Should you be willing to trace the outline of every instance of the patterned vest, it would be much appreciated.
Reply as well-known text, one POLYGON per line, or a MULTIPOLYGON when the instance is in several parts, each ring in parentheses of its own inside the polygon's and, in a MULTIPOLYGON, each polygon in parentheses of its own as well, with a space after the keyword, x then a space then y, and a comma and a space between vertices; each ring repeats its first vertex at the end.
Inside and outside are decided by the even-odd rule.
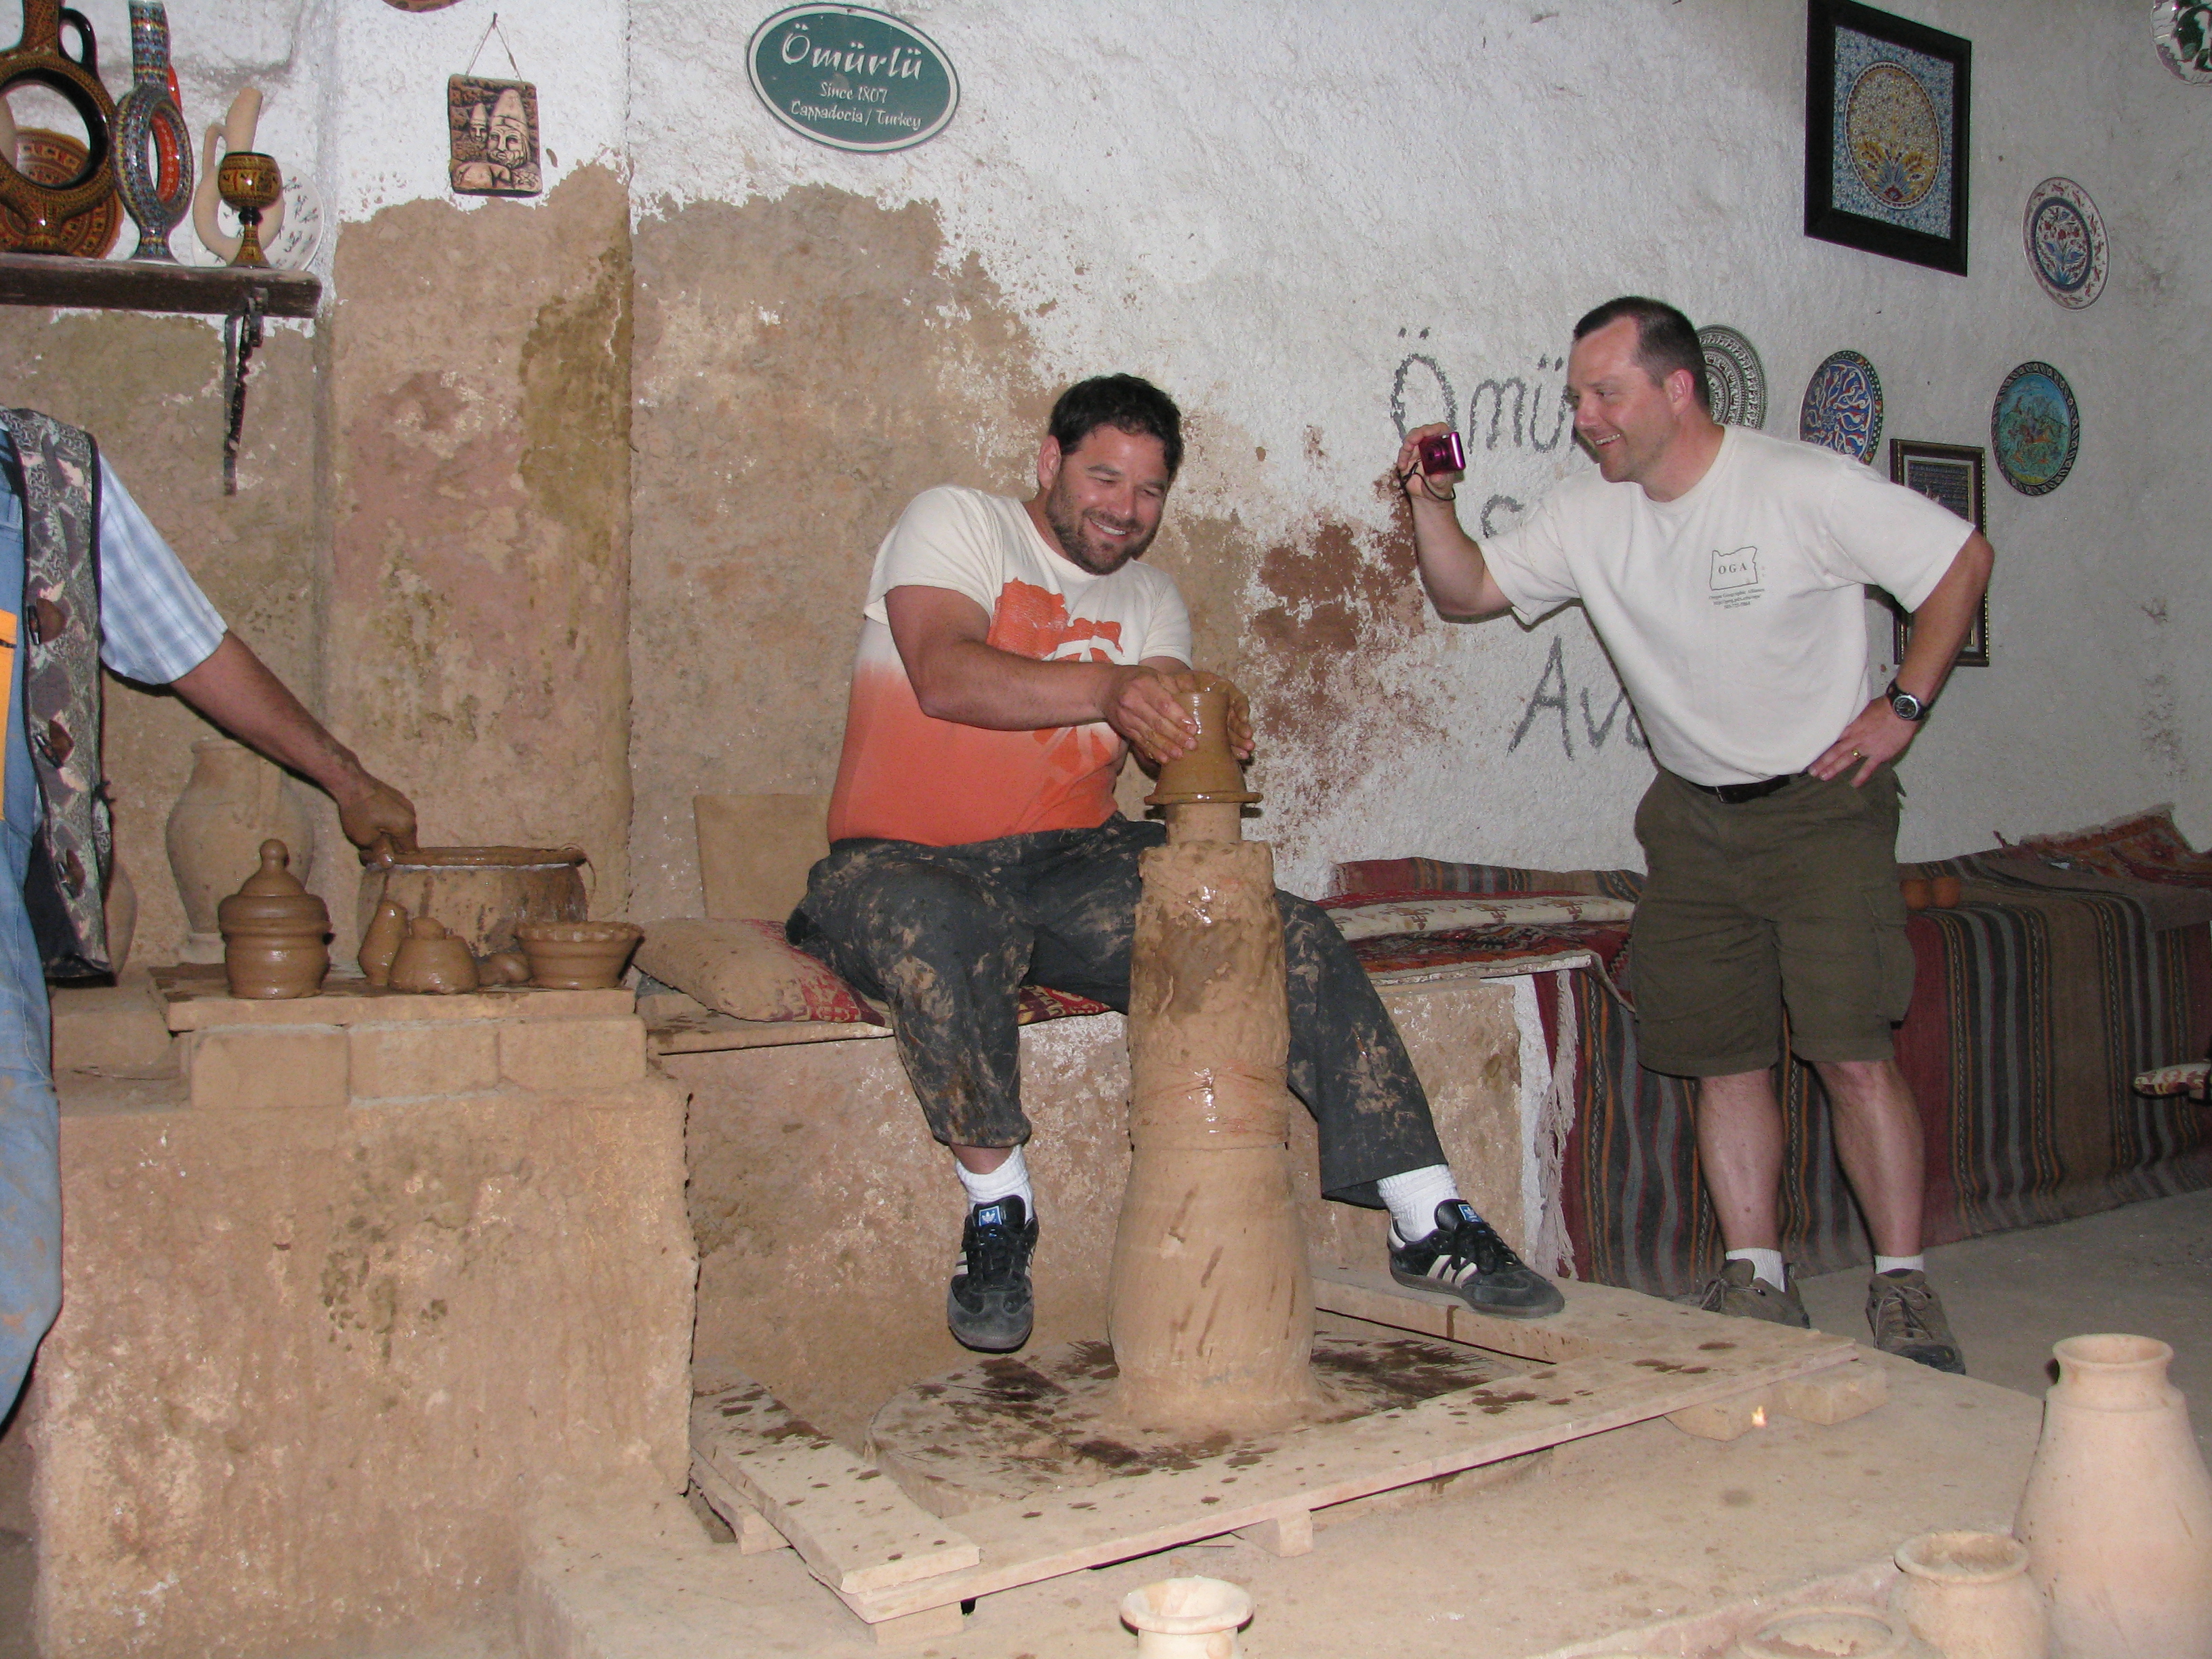
POLYGON ((103 904, 112 857, 111 817, 101 768, 102 690, 100 653, 98 533, 100 476, 96 447, 90 435, 31 410, 0 410, 0 423, 14 440, 15 460, 7 469, 23 507, 25 577, 19 630, 26 642, 22 720, 45 805, 41 828, 33 844, 25 885, 27 909, 48 978, 82 977, 111 971, 103 904))

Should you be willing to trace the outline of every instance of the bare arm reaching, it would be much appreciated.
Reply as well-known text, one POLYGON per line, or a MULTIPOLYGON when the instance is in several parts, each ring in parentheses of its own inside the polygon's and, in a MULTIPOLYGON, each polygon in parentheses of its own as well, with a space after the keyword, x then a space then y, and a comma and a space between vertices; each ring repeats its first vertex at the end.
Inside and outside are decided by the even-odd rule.
POLYGON ((173 683, 175 690, 189 704, 229 732, 276 763, 313 780, 337 803, 343 832, 366 855, 380 838, 388 838, 404 850, 416 847, 415 809, 403 794, 367 772, 356 756, 332 736, 236 635, 226 633, 214 653, 173 683))
POLYGON ((1394 468, 1411 505, 1417 556, 1424 584, 1440 616, 1461 621, 1486 617, 1510 609, 1510 602, 1487 570, 1479 544, 1461 528, 1453 503, 1462 473, 1423 474, 1418 449, 1421 441, 1449 429, 1437 422, 1407 433, 1394 468))

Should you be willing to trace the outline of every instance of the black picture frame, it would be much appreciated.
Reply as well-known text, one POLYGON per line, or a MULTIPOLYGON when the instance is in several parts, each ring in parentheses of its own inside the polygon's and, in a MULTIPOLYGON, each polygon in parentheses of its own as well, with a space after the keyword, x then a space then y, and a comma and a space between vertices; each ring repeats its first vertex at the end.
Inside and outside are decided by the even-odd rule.
POLYGON ((1812 237, 1962 276, 1968 271, 1972 42, 1849 0, 1808 0, 1804 233, 1812 237), (1898 182, 1881 185, 1885 191, 1924 191, 1911 199, 1883 202, 1857 163, 1839 150, 1848 136, 1837 131, 1838 73, 1853 77, 1845 89, 1846 111, 1863 82, 1869 108, 1895 108, 1915 118, 1932 113, 1949 164, 1933 162, 1928 185, 1917 186, 1917 149, 1902 151, 1890 164, 1898 182), (1949 79, 1948 110, 1929 83, 1949 79), (1891 63, 1900 74, 1869 76, 1881 62, 1891 63), (1881 97, 1885 85, 1902 90, 1904 100, 1881 97), (1911 102, 1916 86, 1926 108, 1911 102))
MULTIPOLYGON (((1889 445, 1890 479, 1957 513, 1986 537, 1986 452, 1979 447, 1893 438, 1889 445)), ((1954 662, 1960 666, 1990 665, 1989 599, 1985 589, 1974 622, 1954 662)), ((1892 599, 1893 659, 1901 665, 1910 640, 1912 617, 1892 599)))

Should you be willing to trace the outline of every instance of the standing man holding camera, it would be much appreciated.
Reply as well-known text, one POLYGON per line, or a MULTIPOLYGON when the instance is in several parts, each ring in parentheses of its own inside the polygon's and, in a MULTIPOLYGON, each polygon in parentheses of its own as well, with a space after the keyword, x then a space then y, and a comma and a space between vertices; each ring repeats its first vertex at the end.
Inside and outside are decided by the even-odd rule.
POLYGON ((1794 1048, 1820 1073, 1832 1108, 1837 1150, 1865 1216, 1876 1254, 1867 1307, 1877 1347, 1954 1373, 1964 1366, 1920 1253, 1924 1148, 1917 1111, 1895 1060, 1892 1030, 1910 1003, 1913 968, 1893 859, 1900 791, 1893 767, 1918 732, 1977 613, 1994 556, 1984 538, 1946 509, 1832 452, 1715 422, 1695 330, 1675 307, 1629 296, 1598 307, 1576 324, 1567 380, 1577 438, 1598 467, 1559 488, 1521 527, 1477 545, 1451 506, 1460 475, 1431 446, 1440 426, 1407 434, 1395 468, 1411 505, 1423 583, 1442 617, 1470 620, 1510 610, 1524 623, 1578 599, 1624 681, 1660 769, 1636 814, 1649 872, 1633 927, 1638 1049, 1650 1069, 1695 1079, 1700 1165, 1727 1243, 1727 1262, 1698 1298, 1707 1310, 1806 1326, 1778 1248, 1784 1126, 1772 1082, 1786 1005, 1794 1048), (1869 701, 1863 591, 1881 586, 1912 612, 1911 641, 1893 683, 1869 701))

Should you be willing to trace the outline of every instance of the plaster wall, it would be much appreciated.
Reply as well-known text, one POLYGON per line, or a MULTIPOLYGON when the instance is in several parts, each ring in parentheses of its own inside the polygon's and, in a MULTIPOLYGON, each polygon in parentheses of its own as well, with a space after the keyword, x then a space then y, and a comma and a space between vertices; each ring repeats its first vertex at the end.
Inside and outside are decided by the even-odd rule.
POLYGON ((1650 767, 1579 610, 1523 628, 1439 623, 1414 590, 1402 512, 1376 485, 1403 422, 1450 416, 1469 433, 1468 520, 1504 526, 1584 461, 1559 427, 1556 403, 1572 318, 1613 292, 1652 291, 1747 333, 1765 359, 1773 431, 1792 432, 1804 382, 1831 349, 1864 351, 1885 377, 1887 434, 1987 445, 1989 401, 2012 364, 2038 356, 2069 374, 2085 411, 2080 460, 2060 491, 2032 500, 1990 477, 1995 667, 1962 671, 1907 766, 1906 855, 1947 854, 2174 797, 2192 831, 2212 830, 2186 661, 2156 640, 2204 603, 2182 475, 2164 463, 2191 351, 2172 299, 2203 282, 2203 217, 2180 174, 2212 108, 2156 63, 2138 5, 2108 0, 2039 5, 2033 29, 1998 0, 1922 0, 1900 10, 1975 41, 1972 275, 1961 279, 1801 236, 1804 13, 1766 0, 1568 0, 1560 5, 902 6, 959 67, 963 106, 939 139, 895 155, 849 156, 790 135, 742 91, 745 31, 681 0, 632 6, 629 147, 640 264, 638 574, 634 642, 637 893, 645 910, 693 908, 687 800, 696 788, 822 788, 833 773, 843 681, 873 545, 914 489, 947 478, 1024 494, 1038 407, 1067 379, 1116 368, 1149 374, 1184 402, 1194 441, 1154 558, 1195 590, 1202 656, 1251 684, 1262 726, 1263 819, 1290 885, 1314 890, 1333 860, 1402 853, 1559 865, 1640 863, 1628 818, 1650 767), (2089 188, 2113 233, 2112 277, 2094 308, 2069 313, 2040 293, 2021 259, 2019 214, 2033 184, 2061 172, 2089 188))

